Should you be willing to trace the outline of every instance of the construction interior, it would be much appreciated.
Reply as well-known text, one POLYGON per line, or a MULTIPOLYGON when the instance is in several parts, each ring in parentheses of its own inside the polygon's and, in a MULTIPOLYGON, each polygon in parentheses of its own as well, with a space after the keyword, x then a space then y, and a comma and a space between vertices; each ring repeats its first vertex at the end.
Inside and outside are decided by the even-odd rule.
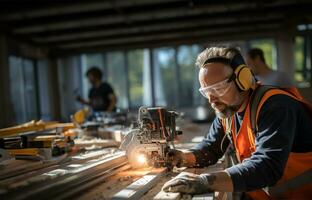
POLYGON ((196 58, 205 48, 217 45, 231 45, 239 48, 244 57, 251 48, 262 48, 267 63, 271 69, 284 72, 291 80, 306 100, 312 102, 312 1, 308 0, 239 0, 235 1, 225 0, 214 1, 198 0, 35 0, 1 0, 0 8, 0 199, 239 199, 241 194, 216 191, 200 195, 191 195, 179 193, 167 193, 161 190, 164 183, 183 171, 199 174, 224 169, 233 164, 231 159, 224 157, 216 164, 205 168, 175 168, 169 171, 165 165, 165 158, 159 158, 159 163, 143 160, 139 167, 133 165, 135 158, 140 162, 138 154, 128 154, 129 148, 124 142, 130 133, 139 134, 139 144, 147 145, 136 151, 143 152, 150 145, 158 151, 164 147, 187 149, 202 141, 215 117, 214 111, 207 100, 199 93, 198 69, 195 65, 196 58), (111 85, 117 98, 116 112, 100 112, 95 114, 90 107, 77 101, 77 96, 88 100, 91 85, 86 76, 86 72, 93 66, 100 68, 103 73, 103 79, 111 85), (153 131, 150 131, 149 120, 153 122, 153 131), (160 138, 150 135, 157 133, 160 138))

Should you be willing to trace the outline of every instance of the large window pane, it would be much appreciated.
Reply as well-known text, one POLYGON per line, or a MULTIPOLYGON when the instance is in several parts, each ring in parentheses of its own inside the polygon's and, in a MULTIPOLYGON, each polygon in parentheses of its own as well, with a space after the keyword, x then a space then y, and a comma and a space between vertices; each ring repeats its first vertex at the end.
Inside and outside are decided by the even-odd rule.
POLYGON ((154 50, 153 54, 154 60, 154 76, 155 98, 155 104, 158 106, 166 106, 173 109, 178 106, 177 97, 177 90, 178 92, 177 85, 176 71, 175 56, 175 50, 172 48, 160 48, 154 50))
POLYGON ((24 74, 24 78, 25 96, 25 103, 26 107, 27 119, 35 119, 38 117, 37 114, 38 113, 37 106, 37 98, 35 78, 35 72, 34 65, 33 61, 25 59, 23 63, 24 74))
MULTIPOLYGON (((69 117, 84 105, 75 100, 77 95, 81 95, 80 90, 81 87, 85 87, 85 85, 81 85, 81 65, 80 67, 81 61, 81 56, 72 56, 68 57, 62 58, 58 60, 58 82, 60 94, 61 113, 62 119, 67 121, 71 118, 69 117)), ((87 82, 86 77, 83 77, 82 81, 84 78, 87 82)), ((88 100, 87 96, 85 99, 88 100)))
POLYGON ((109 52, 111 53, 107 53, 106 60, 107 58, 107 79, 113 88, 117 97, 117 107, 125 109, 128 108, 127 89, 127 75, 125 69, 125 58, 123 53, 121 52, 109 52))
POLYGON ((193 105, 197 105, 199 104, 200 94, 198 91, 199 85, 198 76, 198 72, 199 70, 195 65, 196 58, 200 51, 200 49, 198 45, 193 45, 191 46, 180 46, 178 49, 178 54, 177 56, 178 60, 180 84, 180 107, 189 107, 193 105))
POLYGON ((304 45, 305 41, 304 37, 300 36, 299 36, 295 38, 295 70, 296 68, 295 77, 295 81, 300 82, 304 81, 304 77, 303 72, 305 62, 304 61, 305 56, 304 53, 304 45))
POLYGON ((267 64, 268 64, 269 68, 276 70, 277 70, 277 61, 276 57, 277 57, 275 41, 272 39, 263 39, 259 40, 254 40, 250 41, 250 44, 251 48, 259 48, 263 50, 265 59, 267 64))
POLYGON ((26 121, 27 120, 26 113, 24 90, 23 84, 24 80, 22 66, 22 59, 14 56, 10 56, 9 58, 10 72, 10 77, 11 97, 12 103, 14 110, 14 114, 16 122, 17 123, 21 123, 26 121))
POLYGON ((135 108, 139 107, 143 105, 150 106, 152 103, 151 81, 150 74, 150 69, 149 50, 147 49, 138 50, 130 51, 128 54, 128 65, 129 69, 128 71, 129 83, 130 107, 134 107, 135 108))
POLYGON ((41 118, 45 121, 49 121, 53 120, 53 105, 54 103, 52 97, 52 92, 51 88, 53 83, 52 84, 52 79, 51 74, 49 68, 49 64, 47 59, 41 59, 37 61, 38 77, 38 91, 40 98, 39 96, 40 110, 41 118))
POLYGON ((14 114, 16 123, 23 123, 30 120, 37 119, 38 116, 36 92, 35 75, 34 65, 33 61, 14 56, 9 56, 10 74, 10 79, 11 95, 12 103, 14 110, 14 114))

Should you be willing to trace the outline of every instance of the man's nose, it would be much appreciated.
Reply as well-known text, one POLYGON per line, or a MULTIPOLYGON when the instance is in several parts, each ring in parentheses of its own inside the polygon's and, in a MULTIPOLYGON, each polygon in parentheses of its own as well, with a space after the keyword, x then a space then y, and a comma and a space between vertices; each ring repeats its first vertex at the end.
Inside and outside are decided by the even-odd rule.
POLYGON ((218 99, 215 95, 211 94, 209 94, 208 97, 209 103, 213 103, 217 101, 218 99))

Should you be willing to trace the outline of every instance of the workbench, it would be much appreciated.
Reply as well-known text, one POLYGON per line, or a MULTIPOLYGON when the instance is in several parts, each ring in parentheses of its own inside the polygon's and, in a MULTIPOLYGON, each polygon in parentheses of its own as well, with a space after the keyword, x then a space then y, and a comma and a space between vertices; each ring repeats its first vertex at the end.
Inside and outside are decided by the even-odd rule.
MULTIPOLYGON (((132 183, 141 178, 145 175, 151 172, 152 168, 144 168, 146 169, 132 170, 128 170, 117 174, 111 177, 103 183, 93 188, 83 192, 77 199, 79 200, 94 199, 101 200, 110 199, 118 192, 122 190, 132 183)), ((159 179, 158 183, 151 188, 148 192, 143 195, 140 199, 145 200, 150 200, 154 198, 161 190, 162 186, 168 181, 179 174, 180 172, 184 171, 193 173, 198 174, 203 173, 207 173, 223 169, 223 163, 218 163, 218 164, 204 168, 182 168, 177 171, 171 172, 166 173, 161 179, 159 179)), ((214 192, 213 194, 207 194, 205 199, 227 199, 225 193, 214 192)), ((180 197, 173 199, 192 199, 192 195, 180 195, 180 197)))
MULTIPOLYGON (((152 183, 148 183, 149 187, 144 192, 140 189, 141 194, 135 194, 135 199, 153 199, 160 191, 165 182, 166 182, 183 171, 190 172, 198 174, 223 169, 225 164, 221 163, 205 168, 199 168, 177 169, 177 171, 164 173, 163 169, 147 168, 135 169, 131 169, 127 163, 124 154, 117 151, 117 157, 113 160, 109 155, 116 155, 116 150, 105 148, 101 150, 97 150, 75 155, 75 154, 64 156, 51 163, 42 163, 42 161, 14 161, 21 164, 15 169, 8 167, 2 170, 2 177, 0 181, 1 190, 0 194, 6 191, 6 188, 10 188, 10 193, 4 195, 5 199, 31 199, 35 198, 50 199, 78 199, 82 200, 91 199, 127 199, 118 197, 118 194, 123 191, 127 191, 129 187, 138 182, 142 183, 142 178, 150 176, 151 173, 157 174, 162 172, 162 176, 152 183), (11 175, 17 171, 21 171, 15 176, 11 175)), ((204 135, 209 129, 210 124, 194 124, 186 122, 180 129, 185 133, 179 138, 179 142, 176 145, 177 148, 189 148, 202 140, 204 135)), ((207 194, 210 199, 219 199, 224 196, 217 193, 212 194, 207 194)), ((188 195, 180 195, 174 199, 191 199, 192 197, 188 195)))

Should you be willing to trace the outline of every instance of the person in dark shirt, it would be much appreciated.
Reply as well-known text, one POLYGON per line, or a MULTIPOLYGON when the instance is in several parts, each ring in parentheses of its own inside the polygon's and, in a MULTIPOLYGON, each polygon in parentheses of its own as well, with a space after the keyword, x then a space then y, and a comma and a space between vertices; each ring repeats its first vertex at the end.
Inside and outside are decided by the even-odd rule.
POLYGON ((78 101, 84 104, 91 106, 93 110, 94 111, 98 112, 99 111, 106 111, 110 112, 116 110, 116 97, 112 88, 107 82, 103 82, 102 79, 102 73, 100 69, 96 67, 91 67, 86 73, 86 75, 88 79, 92 86, 92 87, 89 91, 88 97, 89 101, 84 100, 80 97, 77 98, 78 101))
POLYGON ((247 62, 248 66, 252 69, 255 74, 257 79, 264 85, 269 85, 283 87, 290 87, 294 85, 291 80, 285 72, 279 71, 274 70, 270 69, 264 57, 264 53, 261 49, 257 48, 252 48, 254 49, 249 50, 247 56, 247 62))
POLYGON ((203 141, 193 148, 185 151, 173 150, 169 153, 173 166, 206 166, 214 164, 223 156, 228 146, 233 144, 237 154, 238 163, 222 171, 198 175, 189 173, 180 175, 164 184, 163 190, 169 192, 178 192, 195 194, 210 192, 214 190, 228 192, 241 192, 258 191, 247 194, 254 199, 264 199, 262 195, 290 199, 288 192, 300 191, 298 198, 311 198, 312 184, 312 179, 306 180, 309 184, 299 184, 298 188, 288 188, 279 193, 272 186, 278 186, 283 189, 292 176, 295 181, 295 186, 298 182, 297 177, 311 177, 312 159, 312 123, 311 112, 305 104, 295 97, 279 89, 270 90, 262 98, 262 104, 258 104, 257 111, 256 130, 251 125, 251 114, 250 103, 254 97, 255 91, 266 86, 258 85, 245 63, 238 49, 225 47, 213 47, 203 51, 197 58, 197 64, 200 68, 199 74, 200 92, 208 99, 216 113, 217 117, 213 122, 207 135, 203 141), (268 194, 261 189, 268 186, 275 192, 268 194), (306 172, 310 173, 304 176, 306 172))

